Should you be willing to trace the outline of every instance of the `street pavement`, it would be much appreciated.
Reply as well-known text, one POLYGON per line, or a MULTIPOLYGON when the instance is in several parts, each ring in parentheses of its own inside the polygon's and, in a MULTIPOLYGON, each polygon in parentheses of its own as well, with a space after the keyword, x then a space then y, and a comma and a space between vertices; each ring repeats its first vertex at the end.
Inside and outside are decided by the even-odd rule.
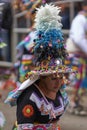
MULTIPOLYGON (((87 130, 87 116, 83 117, 81 116, 77 116, 72 114, 72 115, 70 114, 66 111, 64 115, 61 117, 60 122, 61 130, 87 130)), ((16 119, 16 107, 11 107, 8 105, 3 103, 3 102, 7 95, 7 91, 6 93, 5 91, 2 97, 2 101, 0 98, 0 112, 1 110, 4 114, 6 119, 6 123, 4 129, 2 130, 12 130, 12 126, 14 122, 16 119)), ((87 107, 87 99, 86 101, 87 97, 85 94, 84 99, 84 105, 85 103, 87 107)), ((72 92, 68 93, 69 95, 69 97, 71 97, 71 93, 72 92)))
POLYGON ((72 115, 66 112, 64 116, 62 116, 60 123, 61 126, 61 130, 87 130, 87 116, 85 117, 78 116, 74 115, 72 115))

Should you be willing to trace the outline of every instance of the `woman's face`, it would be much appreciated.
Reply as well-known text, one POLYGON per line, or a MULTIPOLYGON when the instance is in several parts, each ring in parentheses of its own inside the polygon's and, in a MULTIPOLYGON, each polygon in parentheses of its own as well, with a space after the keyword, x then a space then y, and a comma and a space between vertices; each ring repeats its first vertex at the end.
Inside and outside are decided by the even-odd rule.
POLYGON ((62 85, 63 83, 63 75, 59 74, 52 74, 52 75, 44 77, 43 78, 43 83, 46 89, 48 89, 48 91, 58 92, 58 91, 62 85))

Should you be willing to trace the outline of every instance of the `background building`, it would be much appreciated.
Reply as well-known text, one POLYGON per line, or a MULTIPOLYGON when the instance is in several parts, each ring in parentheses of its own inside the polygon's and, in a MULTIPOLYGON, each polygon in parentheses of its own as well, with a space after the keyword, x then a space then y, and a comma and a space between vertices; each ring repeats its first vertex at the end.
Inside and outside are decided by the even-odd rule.
MULTIPOLYGON (((21 0, 16 0, 18 1, 14 0, 9 0, 7 1, 9 2, 13 2, 11 3, 13 7, 13 11, 12 11, 14 15, 13 20, 12 32, 10 36, 11 38, 11 42, 7 44, 9 45, 3 49, 0 49, 0 58, 1 56, 1 51, 5 58, 1 58, 0 61, 0 67, 9 67, 13 65, 16 59, 16 46, 20 41, 24 39, 27 34, 31 31, 31 20, 28 15, 29 10, 29 6, 27 10, 21 3, 20 5, 21 0), (15 4, 12 3, 15 2, 15 4)), ((69 37, 68 36, 69 30, 72 20, 77 13, 81 8, 81 4, 82 0, 47 0, 48 4, 50 2, 55 2, 56 5, 61 6, 62 10, 61 14, 62 18, 63 30, 64 35, 65 33, 65 38, 69 37)), ((0 14, 2 9, 3 9, 3 5, 1 5, 0 8, 0 14)), ((7 38, 7 41, 8 39, 6 35, 7 35, 5 32, 4 37, 5 38, 7 38)), ((1 3, 6 2, 8 2, 4 0, 1 1, 1 2, 1 3)))

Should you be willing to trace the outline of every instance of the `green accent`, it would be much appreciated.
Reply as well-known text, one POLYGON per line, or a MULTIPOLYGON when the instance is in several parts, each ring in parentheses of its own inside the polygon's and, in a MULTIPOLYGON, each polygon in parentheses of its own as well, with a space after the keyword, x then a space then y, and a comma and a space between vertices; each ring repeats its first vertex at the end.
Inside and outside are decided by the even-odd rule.
POLYGON ((26 112, 29 113, 30 113, 30 109, 27 109, 26 112))

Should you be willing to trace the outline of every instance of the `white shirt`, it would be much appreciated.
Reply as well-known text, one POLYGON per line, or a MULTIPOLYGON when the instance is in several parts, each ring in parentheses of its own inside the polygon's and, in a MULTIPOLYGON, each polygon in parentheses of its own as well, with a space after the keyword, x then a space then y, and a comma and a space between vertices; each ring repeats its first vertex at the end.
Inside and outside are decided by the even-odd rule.
POLYGON ((69 36, 75 43, 78 47, 80 47, 83 52, 87 55, 87 41, 86 37, 87 29, 87 18, 81 13, 79 13, 74 19, 71 26, 70 32, 70 36, 69 36))

